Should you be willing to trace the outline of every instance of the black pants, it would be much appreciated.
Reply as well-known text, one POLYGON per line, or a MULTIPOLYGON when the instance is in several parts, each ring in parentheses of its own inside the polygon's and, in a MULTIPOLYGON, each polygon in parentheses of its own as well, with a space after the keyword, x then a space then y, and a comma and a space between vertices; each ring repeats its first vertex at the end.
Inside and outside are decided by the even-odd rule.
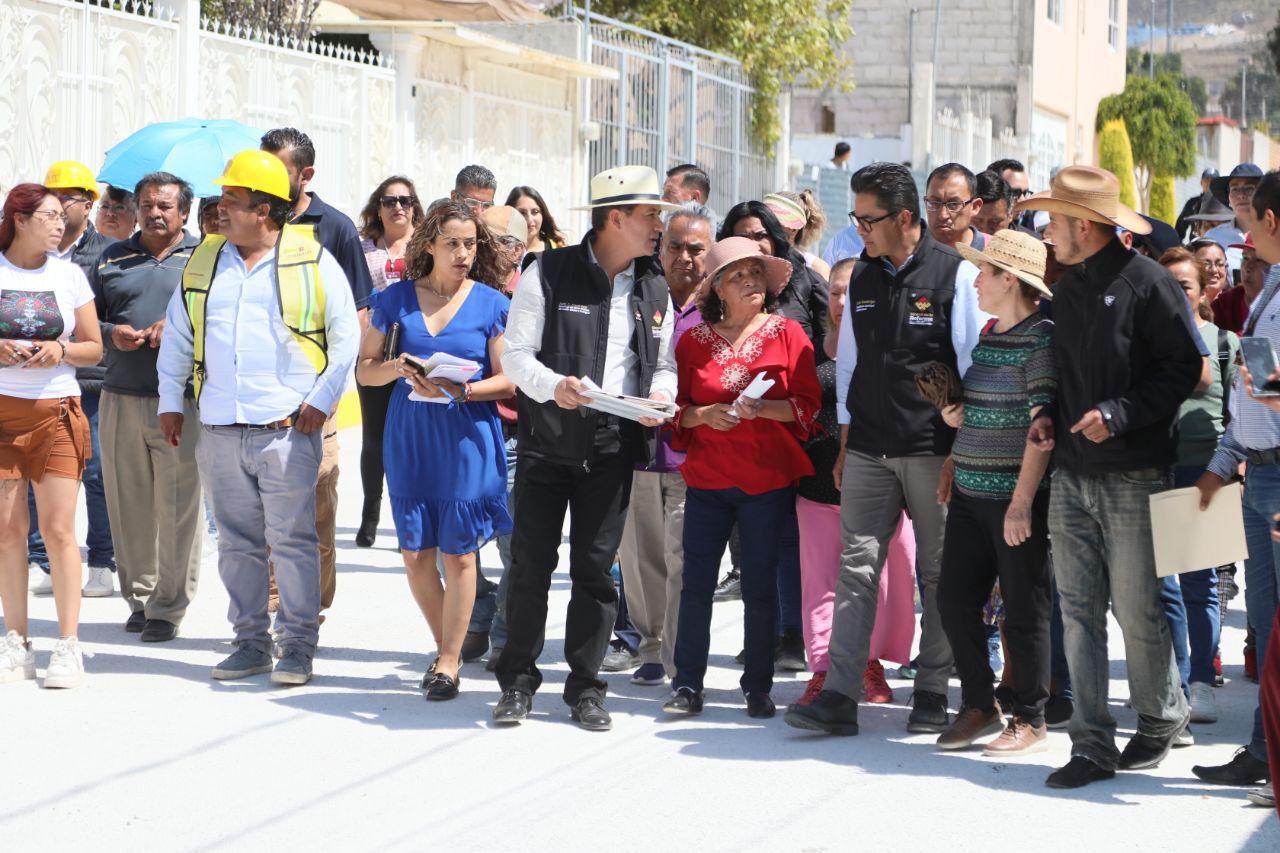
POLYGON ((365 386, 357 383, 356 387, 361 408, 362 426, 362 444, 360 458, 360 469, 364 501, 363 515, 378 518, 383 494, 384 468, 383 461, 383 433, 390 401, 395 382, 382 386, 365 386))
POLYGON ((603 699, 608 685, 598 677, 616 618, 619 597, 610 570, 622 537, 636 456, 630 452, 599 454, 588 470, 526 457, 519 458, 506 615, 509 635, 495 671, 502 690, 516 688, 532 694, 542 685, 542 675, 535 664, 543 647, 551 577, 556 568, 566 509, 570 514, 570 546, 569 569, 572 587, 567 613, 564 652, 570 671, 564 687, 564 700, 571 705, 588 696, 603 699))
POLYGON ((994 707, 994 688, 982 611, 998 578, 1005 614, 1003 626, 1013 680, 1016 716, 1034 725, 1042 725, 1044 706, 1049 694, 1050 666, 1049 626, 1051 609, 1047 535, 1048 491, 1044 489, 1032 503, 1032 537, 1014 548, 1004 542, 1004 520, 1009 501, 969 497, 954 490, 946 523, 938 598, 941 619, 961 681, 963 703, 985 711, 994 707))

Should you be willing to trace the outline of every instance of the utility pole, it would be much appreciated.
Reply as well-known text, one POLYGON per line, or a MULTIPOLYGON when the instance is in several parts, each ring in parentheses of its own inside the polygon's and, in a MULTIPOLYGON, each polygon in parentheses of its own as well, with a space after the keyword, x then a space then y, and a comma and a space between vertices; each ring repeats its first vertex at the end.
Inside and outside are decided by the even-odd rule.
POLYGON ((1242 57, 1240 61, 1242 68, 1241 99, 1241 124, 1242 130, 1247 130, 1248 126, 1247 117, 1247 72, 1250 62, 1249 57, 1242 57))
POLYGON ((1154 80, 1154 47, 1155 29, 1154 25, 1156 13, 1156 0, 1150 0, 1151 13, 1149 20, 1149 43, 1148 47, 1149 69, 1149 77, 1154 80))

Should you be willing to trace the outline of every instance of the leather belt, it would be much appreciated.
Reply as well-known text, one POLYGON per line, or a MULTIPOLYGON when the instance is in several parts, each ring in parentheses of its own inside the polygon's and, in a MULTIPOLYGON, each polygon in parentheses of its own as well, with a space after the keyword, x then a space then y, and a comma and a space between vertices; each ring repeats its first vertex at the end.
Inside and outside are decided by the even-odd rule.
POLYGON ((292 428, 295 424, 298 414, 295 412, 279 420, 264 424, 257 424, 237 423, 231 425, 251 430, 283 430, 292 428))
POLYGON ((1249 463, 1256 465, 1269 465, 1280 464, 1280 447, 1275 447, 1263 450, 1253 450, 1249 449, 1245 451, 1245 455, 1249 463))

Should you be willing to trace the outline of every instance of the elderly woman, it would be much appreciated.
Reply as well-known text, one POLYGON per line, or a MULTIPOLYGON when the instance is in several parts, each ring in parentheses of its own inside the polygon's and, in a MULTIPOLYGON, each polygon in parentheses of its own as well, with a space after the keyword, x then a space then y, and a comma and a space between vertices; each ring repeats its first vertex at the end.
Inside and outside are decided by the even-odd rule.
POLYGON ((7 634, 0 643, 0 683, 36 678, 35 657, 28 635, 26 552, 28 524, 27 488, 31 483, 51 568, 59 635, 46 673, 45 688, 77 687, 84 678, 83 658, 77 639, 81 592, 81 561, 75 533, 75 514, 81 479, 90 449, 90 426, 81 408, 74 368, 97 365, 103 353, 93 294, 82 271, 74 264, 47 256, 56 251, 67 227, 62 203, 53 190, 30 182, 14 187, 4 202, 0 231, 0 468, 0 597, 7 634))
POLYGON ((777 607, 776 577, 783 519, 794 512, 795 484, 814 469, 801 446, 822 403, 811 342, 798 323, 769 312, 793 271, 788 261, 763 255, 755 241, 731 236, 717 243, 708 254, 700 296, 703 321, 682 337, 677 348, 679 386, 673 448, 688 452, 681 470, 687 485, 683 539, 685 566, 675 651, 674 693, 662 708, 672 714, 700 714, 709 649, 711 613, 716 574, 735 522, 741 537, 745 643, 742 681, 749 716, 766 719, 776 712, 770 694, 773 678, 777 607), (758 400, 742 395, 756 376, 773 382, 758 400))

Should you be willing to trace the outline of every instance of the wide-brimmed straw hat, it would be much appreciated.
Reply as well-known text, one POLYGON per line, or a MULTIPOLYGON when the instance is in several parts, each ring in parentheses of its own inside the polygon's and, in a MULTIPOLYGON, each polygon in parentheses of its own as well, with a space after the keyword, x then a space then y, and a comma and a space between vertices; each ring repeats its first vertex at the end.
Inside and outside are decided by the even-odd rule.
POLYGON ((1089 166, 1069 166, 1062 169, 1053 177, 1049 191, 1035 194, 1019 203, 1014 212, 1026 210, 1043 210, 1081 219, 1119 226, 1136 234, 1148 235, 1151 226, 1138 214, 1119 201, 1119 181, 1112 172, 1089 166))
POLYGON ((963 257, 976 265, 984 262, 1012 274, 1033 287, 1047 298, 1052 298, 1052 292, 1044 282, 1047 252, 1042 242, 1032 235, 1005 228, 989 238, 983 250, 979 251, 966 244, 959 244, 955 247, 963 257))
POLYGON ((657 174, 652 168, 641 166, 620 166, 598 174, 590 180, 590 201, 587 205, 571 208, 575 210, 588 210, 600 207, 631 205, 654 205, 667 210, 677 210, 680 206, 663 201, 657 174))
POLYGON ((802 205, 795 201, 775 193, 765 194, 762 201, 774 214, 783 228, 797 231, 802 229, 808 221, 808 217, 802 205))
POLYGON ((786 260, 763 254, 757 242, 745 237, 728 237, 713 244, 707 254, 702 288, 704 293, 709 289, 717 274, 733 263, 745 259, 758 259, 764 263, 766 275, 766 290, 775 297, 785 288, 792 274, 792 264, 786 260))

